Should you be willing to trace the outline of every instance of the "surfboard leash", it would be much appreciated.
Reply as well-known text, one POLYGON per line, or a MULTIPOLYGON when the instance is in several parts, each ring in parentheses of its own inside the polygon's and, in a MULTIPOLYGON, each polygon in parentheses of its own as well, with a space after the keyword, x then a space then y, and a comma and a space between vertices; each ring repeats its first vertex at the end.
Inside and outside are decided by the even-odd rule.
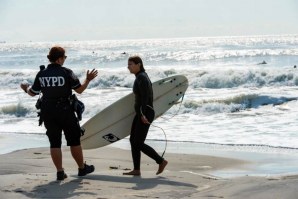
MULTIPOLYGON (((165 147, 163 152, 161 156, 162 157, 163 157, 166 151, 168 142, 167 139, 166 133, 165 132, 163 128, 152 124, 151 122, 150 124, 151 126, 161 129, 164 135, 165 139, 165 147)), ((177 115, 178 115, 179 112, 181 108, 183 100, 184 100, 185 92, 182 96, 181 101, 180 100, 179 105, 180 103, 178 111, 169 118, 159 117, 167 121, 173 118, 177 115)), ((146 105, 150 108, 154 111, 153 107, 152 107, 148 105, 146 105)), ((144 114, 142 112, 142 110, 140 106, 140 111, 143 116, 144 114)))
MULTIPOLYGON (((161 129, 164 134, 165 140, 165 147, 164 152, 163 152, 161 157, 163 157, 166 151, 167 147, 167 141, 168 143, 167 138, 165 131, 164 130, 164 129, 158 126, 151 124, 152 126, 157 128, 161 129)), ((185 92, 182 96, 179 107, 178 111, 169 118, 160 117, 165 120, 169 120, 173 118, 177 115, 178 115, 179 112, 181 108, 181 106, 184 98, 185 92)))
MULTIPOLYGON (((149 122, 150 125, 157 128, 161 129, 164 135, 165 139, 165 147, 163 152, 161 156, 162 157, 163 157, 166 151, 167 147, 167 137, 165 132, 163 128, 152 124, 152 123, 149 122)), ((140 111, 142 116, 145 116, 142 111, 141 107, 140 106, 140 111)), ((152 107, 148 105, 147 106, 153 110, 154 111, 153 107, 152 107)))
POLYGON ((162 157, 163 157, 166 151, 167 147, 167 137, 165 132, 163 128, 155 125, 154 126, 151 122, 151 126, 161 129, 164 135, 165 139, 165 147, 163 152, 161 156, 162 157))

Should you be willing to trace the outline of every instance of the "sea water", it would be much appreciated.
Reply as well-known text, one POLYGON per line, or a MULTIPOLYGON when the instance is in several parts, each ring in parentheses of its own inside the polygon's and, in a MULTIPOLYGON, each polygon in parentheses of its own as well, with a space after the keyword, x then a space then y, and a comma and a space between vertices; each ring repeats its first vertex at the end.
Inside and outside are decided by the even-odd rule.
MULTIPOLYGON (((40 65, 47 65, 48 61, 46 56, 53 45, 60 45, 66 49, 67 59, 64 66, 70 68, 83 82, 87 70, 95 68, 99 71, 98 77, 90 83, 88 89, 82 94, 77 97, 86 104, 82 124, 103 109, 124 96, 132 92, 132 87, 135 77, 127 70, 127 58, 132 55, 138 55, 142 57, 147 72, 153 82, 166 77, 179 74, 185 75, 189 81, 189 86, 182 102, 173 107, 154 123, 165 131, 169 142, 188 142, 205 144, 217 146, 241 147, 262 150, 268 148, 295 151, 298 147, 298 68, 293 67, 298 65, 298 35, 275 35, 271 36, 216 37, 122 40, 88 41, 40 42, 10 43, 0 43, 0 136, 20 139, 19 145, 6 149, 24 148, 46 145, 45 127, 39 127, 35 104, 38 97, 31 98, 20 89, 20 83, 25 80, 32 84, 40 65), (264 60, 267 64, 261 64, 264 60)), ((152 140, 165 140, 164 134, 161 129, 151 126, 147 139, 152 140)), ((7 142, 0 139, 2 149, 7 142)))

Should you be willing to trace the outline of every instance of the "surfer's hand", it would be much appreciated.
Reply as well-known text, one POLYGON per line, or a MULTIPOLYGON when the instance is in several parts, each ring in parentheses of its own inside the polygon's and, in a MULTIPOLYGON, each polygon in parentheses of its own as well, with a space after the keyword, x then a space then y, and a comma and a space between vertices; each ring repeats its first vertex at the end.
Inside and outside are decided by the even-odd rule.
POLYGON ((86 79, 89 81, 93 80, 98 74, 98 71, 95 69, 93 69, 90 73, 89 70, 87 72, 86 79))
POLYGON ((151 123, 147 120, 146 116, 142 115, 144 116, 141 116, 141 119, 144 124, 149 124, 151 123))

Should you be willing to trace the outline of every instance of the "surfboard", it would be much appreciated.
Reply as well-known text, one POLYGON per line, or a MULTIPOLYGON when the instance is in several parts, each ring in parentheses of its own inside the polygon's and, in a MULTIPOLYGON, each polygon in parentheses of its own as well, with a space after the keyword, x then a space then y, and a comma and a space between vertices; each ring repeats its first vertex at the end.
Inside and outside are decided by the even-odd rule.
MULTIPOLYGON (((86 122, 82 126, 85 130, 84 134, 81 138, 81 144, 84 149, 92 149, 102 147, 118 141, 130 135, 131 126, 134 116, 135 116, 134 103, 135 98, 133 93, 130 93, 107 107, 86 122)), ((182 75, 177 75, 165 78, 152 83, 154 98, 153 104, 155 112, 155 119, 159 117, 163 114, 168 110, 182 98, 186 91, 188 86, 188 81, 186 77, 182 75)))

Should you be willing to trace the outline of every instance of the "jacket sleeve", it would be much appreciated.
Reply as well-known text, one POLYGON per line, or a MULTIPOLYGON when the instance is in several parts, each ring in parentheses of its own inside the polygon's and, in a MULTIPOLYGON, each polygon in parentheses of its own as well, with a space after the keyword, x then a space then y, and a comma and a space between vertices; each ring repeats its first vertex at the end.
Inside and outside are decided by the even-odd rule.
POLYGON ((67 72, 69 77, 70 84, 72 89, 76 89, 80 87, 81 85, 80 81, 77 76, 76 76, 72 70, 67 68, 67 72))
POLYGON ((34 82, 31 88, 30 87, 30 91, 36 95, 38 95, 40 93, 41 89, 41 84, 39 78, 39 76, 40 72, 38 73, 37 74, 35 78, 34 82))

